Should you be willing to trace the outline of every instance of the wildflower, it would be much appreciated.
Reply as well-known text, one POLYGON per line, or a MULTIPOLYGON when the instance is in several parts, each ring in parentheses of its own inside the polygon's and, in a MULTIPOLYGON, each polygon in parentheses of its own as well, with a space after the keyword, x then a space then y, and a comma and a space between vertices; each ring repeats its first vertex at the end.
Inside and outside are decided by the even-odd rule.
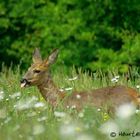
POLYGON ((40 100, 40 101, 44 101, 44 99, 41 95, 40 100))
POLYGON ((118 81, 118 79, 114 78, 112 78, 111 81, 113 83, 117 83, 118 81))
POLYGON ((84 113, 82 112, 81 112, 78 114, 79 118, 83 118, 84 117, 84 113))
POLYGON ((76 76, 72 78, 67 79, 70 81, 73 81, 78 79, 78 76, 76 76))
POLYGON ((117 83, 119 79, 120 76, 115 76, 115 77, 111 79, 112 84, 113 83, 117 83))
POLYGON ((19 110, 23 110, 31 108, 35 107, 34 106, 34 105, 38 99, 38 97, 37 99, 34 95, 33 97, 28 98, 25 100, 20 101, 15 104, 14 107, 15 109, 19 110))
POLYGON ((72 87, 66 87, 68 88, 63 88, 59 89, 60 92, 69 91, 73 89, 72 87))
POLYGON ((138 108, 136 111, 136 114, 140 112, 140 110, 138 108))
POLYGON ((117 79, 121 78, 120 77, 119 75, 114 77, 117 79))
POLYGON ((37 119, 38 122, 44 121, 48 118, 45 116, 42 117, 37 119))
POLYGON ((42 102, 38 102, 33 106, 36 108, 44 107, 46 105, 42 102))
POLYGON ((31 103, 27 102, 18 102, 15 106, 14 104, 14 108, 18 110, 24 110, 32 107, 31 103))
POLYGON ((0 100, 3 100, 4 98, 4 91, 0 91, 0 100))
POLYGON ((139 89, 140 87, 140 85, 136 85, 136 88, 139 89))
POLYGON ((0 94, 4 94, 4 91, 0 91, 0 94))
POLYGON ((71 107, 67 105, 66 108, 69 109, 71 107))
POLYGON ((76 109, 76 105, 72 105, 71 108, 72 109, 76 109))
POLYGON ((58 90, 61 92, 64 92, 64 89, 62 88, 58 90))
POLYGON ((76 97, 78 99, 82 98, 81 97, 81 95, 77 94, 76 97))
POLYGON ((62 125, 60 128, 60 135, 62 136, 66 136, 64 137, 68 136, 72 136, 75 135, 76 131, 75 133, 75 128, 76 126, 72 124, 68 124, 66 125, 62 125))
POLYGON ((65 88, 65 91, 69 91, 73 89, 72 87, 67 87, 69 88, 65 88))
POLYGON ((102 110, 99 108, 96 110, 99 112, 102 110))
POLYGON ((66 116, 66 113, 65 112, 61 112, 55 111, 54 114, 56 117, 60 117, 61 118, 66 116))
POLYGON ((44 132, 45 130, 44 126, 39 124, 37 126, 36 124, 33 128, 33 135, 38 135, 44 132))
POLYGON ((6 124, 10 121, 11 121, 12 118, 11 117, 7 117, 5 121, 3 122, 6 124))
POLYGON ((9 101, 9 98, 6 98, 6 101, 9 101))
POLYGON ((101 132, 109 136, 111 136, 109 135, 113 132, 118 133, 119 132, 119 128, 117 124, 116 123, 112 121, 107 121, 109 122, 104 123, 99 129, 101 132))
POLYGON ((109 115, 107 113, 103 113, 103 120, 105 121, 109 119, 109 115))
POLYGON ((21 96, 21 92, 17 92, 11 95, 8 96, 12 99, 13 99, 17 98, 21 96))
POLYGON ((125 104, 123 105, 122 105, 117 109, 116 114, 119 118, 125 119, 128 118, 134 114, 136 110, 136 107, 132 104, 125 104))

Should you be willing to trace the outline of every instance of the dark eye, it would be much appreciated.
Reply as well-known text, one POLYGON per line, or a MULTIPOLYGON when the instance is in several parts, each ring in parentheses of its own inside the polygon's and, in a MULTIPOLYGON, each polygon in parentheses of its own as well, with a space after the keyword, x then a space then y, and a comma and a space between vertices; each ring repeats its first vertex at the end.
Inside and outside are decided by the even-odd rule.
POLYGON ((34 73, 40 73, 42 71, 38 70, 33 70, 34 73))

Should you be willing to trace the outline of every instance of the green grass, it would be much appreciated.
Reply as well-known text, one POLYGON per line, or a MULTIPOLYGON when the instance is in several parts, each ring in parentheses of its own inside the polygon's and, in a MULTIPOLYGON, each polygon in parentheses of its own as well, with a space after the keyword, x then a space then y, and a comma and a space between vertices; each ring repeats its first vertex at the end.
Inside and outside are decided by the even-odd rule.
MULTIPOLYGON (((0 139, 3 140, 67 140, 103 140, 114 139, 118 140, 139 139, 140 135, 134 137, 130 134, 128 134, 132 136, 118 136, 114 138, 110 137, 110 132, 106 134, 103 133, 107 128, 112 126, 110 131, 118 133, 123 132, 129 133, 134 131, 134 133, 139 132, 140 134, 140 113, 134 114, 128 118, 124 119, 120 118, 116 116, 112 118, 102 111, 103 110, 99 111, 95 108, 85 108, 83 112, 77 112, 74 110, 66 110, 62 108, 57 108, 54 113, 49 105, 42 98, 38 90, 34 87, 27 88, 23 89, 20 88, 20 84, 19 82, 22 76, 20 72, 19 68, 15 69, 17 70, 5 69, 0 73, 0 139)), ((73 68, 66 72, 62 69, 53 71, 53 78, 57 86, 61 88, 73 87, 72 91, 75 90, 79 91, 99 88, 104 87, 109 85, 122 84, 136 89, 136 85, 140 84, 139 74, 137 69, 133 69, 131 73, 132 76, 131 79, 127 80, 125 75, 120 76, 118 83, 112 83, 111 79, 118 74, 117 69, 113 72, 109 72, 105 74, 100 71, 98 71, 91 76, 87 73, 82 73, 82 70, 79 69, 78 74, 76 72, 74 68, 73 68), (70 82, 69 78, 78 76, 78 79, 71 81, 70 82), (137 75, 137 78, 134 80, 132 75, 137 75)), ((66 92, 71 92, 70 90, 66 92)))

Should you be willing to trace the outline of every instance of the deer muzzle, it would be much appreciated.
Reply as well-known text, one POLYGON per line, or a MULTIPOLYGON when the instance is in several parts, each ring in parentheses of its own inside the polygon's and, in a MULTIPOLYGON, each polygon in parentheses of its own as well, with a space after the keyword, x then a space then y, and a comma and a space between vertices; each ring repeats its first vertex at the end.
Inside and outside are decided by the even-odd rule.
POLYGON ((30 85, 30 83, 27 79, 23 79, 19 82, 21 83, 21 88, 25 87, 30 85))

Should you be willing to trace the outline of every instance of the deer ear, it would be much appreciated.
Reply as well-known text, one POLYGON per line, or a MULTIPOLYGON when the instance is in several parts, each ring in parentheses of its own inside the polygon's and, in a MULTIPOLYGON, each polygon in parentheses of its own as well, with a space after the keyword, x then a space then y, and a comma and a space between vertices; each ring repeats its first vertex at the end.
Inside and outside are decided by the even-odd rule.
POLYGON ((35 48, 32 59, 33 59, 33 63, 37 63, 42 62, 42 58, 40 54, 40 52, 38 48, 35 48))
POLYGON ((45 61, 45 64, 50 65, 54 63, 55 63, 56 60, 58 56, 59 51, 60 50, 57 49, 53 50, 53 51, 45 61))

